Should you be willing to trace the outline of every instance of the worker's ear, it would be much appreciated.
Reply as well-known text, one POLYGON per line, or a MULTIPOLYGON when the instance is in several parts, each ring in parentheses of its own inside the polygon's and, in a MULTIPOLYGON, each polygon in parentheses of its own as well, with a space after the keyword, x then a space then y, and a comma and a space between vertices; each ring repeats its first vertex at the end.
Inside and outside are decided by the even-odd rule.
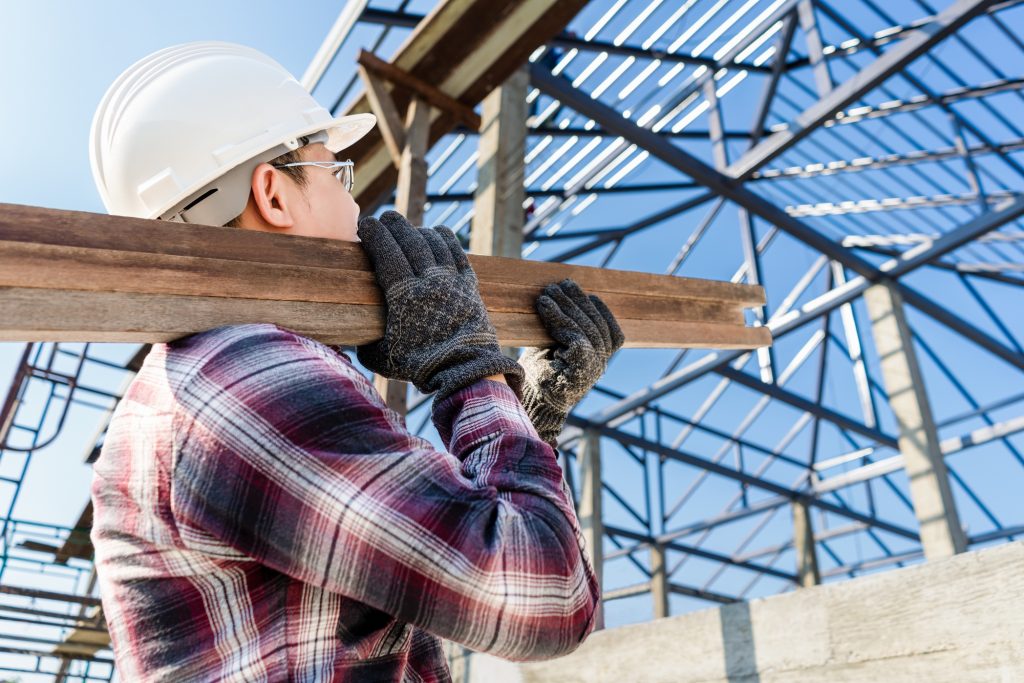
POLYGON ((268 163, 260 163, 253 172, 251 188, 253 199, 257 210, 263 221, 275 228, 284 229, 291 228, 295 223, 295 217, 292 212, 294 202, 299 199, 296 193, 300 190, 285 180, 284 174, 278 172, 268 163))

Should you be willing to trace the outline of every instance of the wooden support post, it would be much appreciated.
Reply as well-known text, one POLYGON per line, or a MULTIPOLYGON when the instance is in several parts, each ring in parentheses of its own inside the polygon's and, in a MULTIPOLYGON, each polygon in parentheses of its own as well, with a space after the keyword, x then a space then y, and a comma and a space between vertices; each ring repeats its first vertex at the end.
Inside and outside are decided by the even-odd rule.
POLYGON ((808 587, 817 585, 821 582, 817 559, 815 541, 809 507, 805 501, 795 500, 791 503, 793 520, 794 547, 796 554, 797 573, 800 587, 808 587))
POLYGON ((921 545, 928 561, 946 557, 966 551, 966 539, 960 524, 926 391, 903 306, 902 296, 890 282, 882 282, 871 287, 863 294, 870 318, 886 391, 899 428, 899 445, 908 478, 914 510, 920 526, 921 545))
POLYGON ((400 168, 402 151, 405 145, 405 128, 391 94, 382 80, 376 74, 369 72, 364 66, 359 65, 358 70, 365 87, 367 99, 373 112, 378 119, 377 127, 395 166, 400 168))
MULTIPOLYGON (((398 183, 396 194, 396 210, 407 218, 410 223, 416 226, 423 225, 427 175, 426 155, 429 126, 430 106, 415 96, 410 102, 406 117, 404 136, 404 144, 400 156, 398 183)), ((376 375, 373 384, 391 409, 404 416, 407 411, 408 383, 376 375)))
MULTIPOLYGON (((577 455, 579 461, 581 474, 581 494, 579 504, 579 519, 585 543, 599 586, 603 592, 603 532, 600 434, 595 430, 587 429, 579 443, 577 455)), ((598 607, 595 630, 604 628, 603 601, 598 607)))
POLYGON ((666 546, 659 544, 655 544, 650 547, 651 591, 653 603, 653 618, 658 619, 670 616, 669 599, 669 585, 666 546))
MULTIPOLYGON (((478 178, 474 201, 474 213, 470 235, 470 253, 520 259, 522 250, 524 214, 523 204, 525 196, 524 180, 528 73, 525 68, 520 68, 502 85, 484 99, 477 168, 478 178)), ((518 358, 518 349, 514 347, 503 347, 503 352, 513 358, 518 358)))
POLYGON ((400 156, 398 183, 396 191, 396 210, 407 218, 414 225, 419 226, 423 224, 427 176, 426 152, 429 127, 430 105, 415 96, 410 102, 406 116, 405 129, 405 143, 400 156))
POLYGON ((527 110, 526 97, 529 73, 522 68, 483 100, 483 121, 479 137, 478 178, 474 199, 474 212, 470 237, 470 253, 520 258, 523 240, 524 208, 524 166, 527 110))

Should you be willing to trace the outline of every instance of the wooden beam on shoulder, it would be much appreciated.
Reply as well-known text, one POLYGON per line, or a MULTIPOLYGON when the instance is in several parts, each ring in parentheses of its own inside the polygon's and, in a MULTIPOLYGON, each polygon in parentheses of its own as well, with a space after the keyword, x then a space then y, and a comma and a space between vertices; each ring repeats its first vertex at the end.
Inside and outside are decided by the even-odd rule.
MULTIPOLYGON (((165 342, 221 325, 272 322, 328 344, 356 345, 379 339, 383 329, 382 297, 369 262, 359 243, 6 204, 0 204, 0 341, 100 341, 165 342)), ((628 348, 755 348, 772 342, 768 328, 745 326, 745 309, 764 303, 764 289, 758 286, 489 256, 469 255, 492 321, 504 346, 545 346, 551 343, 535 313, 534 301, 545 285, 569 277, 604 300, 622 324, 628 348)))

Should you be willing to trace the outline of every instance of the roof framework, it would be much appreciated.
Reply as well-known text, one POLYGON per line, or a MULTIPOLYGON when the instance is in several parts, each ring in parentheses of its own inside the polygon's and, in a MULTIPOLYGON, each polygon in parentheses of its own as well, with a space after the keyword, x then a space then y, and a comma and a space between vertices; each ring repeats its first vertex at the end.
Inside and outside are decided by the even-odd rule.
MULTIPOLYGON (((583 490, 583 445, 596 435, 603 451, 604 584, 610 625, 793 589, 802 583, 796 510, 806 509, 822 582, 922 561, 924 554, 890 398, 886 392, 863 294, 876 283, 889 283, 908 306, 909 328, 969 549, 1024 536, 1024 510, 1011 493, 1024 478, 1024 346, 1019 300, 1024 277, 1023 119, 1024 11, 1019 2, 830 0, 594 0, 557 37, 531 55, 523 257, 764 284, 769 302, 749 322, 770 326, 777 344, 763 351, 622 351, 602 382, 572 415, 563 439, 565 472, 578 495, 583 490)), ((71 626, 103 626, 79 599, 94 593, 84 519, 64 527, 18 518, 19 499, 47 493, 31 489, 29 472, 57 446, 87 455, 97 453, 107 419, 146 349, 62 343, 29 345, 0 414, 4 447, 0 461, 0 511, 3 521, 0 585, 30 585, 27 576, 43 574, 64 587, 33 597, 0 594, 0 626, 14 636, 26 619, 50 629, 42 642, 12 641, 8 650, 49 652, 17 659, 77 680, 110 680, 111 666, 102 653, 51 654, 71 626), (90 412, 97 436, 84 445, 60 441, 76 410, 90 412)), ((332 56, 363 47, 385 57, 433 7, 433 2, 369 2, 312 76, 318 97, 340 114, 358 96, 359 79, 334 76, 346 69, 332 56)), ((475 132, 457 128, 437 141, 428 157, 428 224, 445 224, 466 235, 472 226, 477 149, 475 132)), ((429 429, 429 401, 417 396, 407 418, 412 429, 429 429)))

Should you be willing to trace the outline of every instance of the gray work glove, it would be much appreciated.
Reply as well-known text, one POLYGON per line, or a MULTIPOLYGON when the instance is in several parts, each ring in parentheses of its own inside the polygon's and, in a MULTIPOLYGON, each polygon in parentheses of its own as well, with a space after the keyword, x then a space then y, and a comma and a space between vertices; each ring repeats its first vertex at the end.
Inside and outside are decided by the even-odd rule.
POLYGON ((515 393, 520 393, 523 371, 516 361, 503 355, 479 293, 477 278, 457 238, 449 228, 440 226, 432 230, 413 227, 399 212, 387 211, 378 220, 369 216, 359 222, 357 233, 375 270, 376 279, 384 294, 386 313, 385 333, 381 340, 357 347, 357 356, 365 367, 382 376, 412 382, 422 393, 437 392, 436 400, 440 400, 457 390, 489 375, 503 374, 515 393))
POLYGON ((526 348, 518 360, 526 372, 522 402, 540 436, 553 446, 570 411, 586 394, 604 373, 610 356, 624 344, 624 336, 614 316, 597 296, 585 294, 573 280, 567 279, 555 284, 548 285, 536 301, 536 308, 548 333, 558 344, 552 348, 526 348))

